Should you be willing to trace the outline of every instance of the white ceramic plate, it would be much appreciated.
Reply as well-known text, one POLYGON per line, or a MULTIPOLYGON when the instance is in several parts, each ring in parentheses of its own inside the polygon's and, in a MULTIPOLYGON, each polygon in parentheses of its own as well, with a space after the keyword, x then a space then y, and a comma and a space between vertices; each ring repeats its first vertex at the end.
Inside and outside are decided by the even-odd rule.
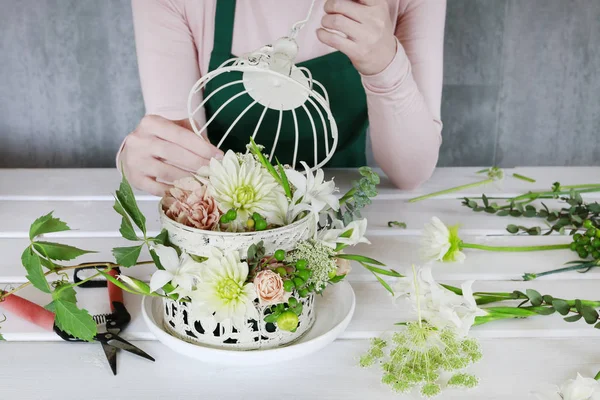
POLYGON ((287 346, 275 349, 248 351, 236 351, 212 348, 189 343, 170 335, 163 329, 162 299, 154 297, 144 297, 142 304, 142 313, 150 331, 164 344, 180 354, 209 363, 240 366, 254 366, 271 364, 290 360, 308 355, 323 348, 336 339, 347 327, 353 315, 355 308, 355 293, 348 282, 343 281, 329 287, 322 296, 318 296, 316 300, 316 319, 312 328, 299 340, 287 346))

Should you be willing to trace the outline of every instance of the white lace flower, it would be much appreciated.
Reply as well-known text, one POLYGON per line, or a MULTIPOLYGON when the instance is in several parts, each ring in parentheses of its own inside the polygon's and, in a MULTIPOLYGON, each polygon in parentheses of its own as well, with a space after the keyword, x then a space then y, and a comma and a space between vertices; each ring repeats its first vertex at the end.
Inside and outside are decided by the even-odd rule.
POLYGON ((399 278, 394 289, 395 297, 407 297, 415 311, 420 314, 421 318, 439 329, 452 328, 459 336, 466 336, 474 323, 477 316, 485 316, 487 312, 479 308, 476 304, 471 287, 474 281, 465 282, 462 286, 463 296, 459 295, 445 288, 436 282, 429 267, 418 268, 416 274, 409 273, 405 278, 399 278))
POLYGON ((324 181, 324 173, 322 169, 318 169, 314 176, 309 167, 305 162, 301 162, 305 169, 305 174, 289 168, 285 171, 289 181, 295 189, 292 201, 293 207, 291 211, 292 218, 296 218, 297 215, 304 211, 312 211, 316 215, 320 212, 330 208, 337 211, 339 208, 339 200, 335 195, 336 189, 334 180, 324 181))
POLYGON ((466 257, 461 250, 460 245, 462 241, 458 235, 458 226, 448 227, 437 217, 433 217, 430 222, 425 225, 423 236, 421 240, 421 244, 420 253, 423 261, 463 262, 466 257))
POLYGON ((195 290, 190 295, 192 302, 194 314, 202 318, 214 314, 216 322, 231 320, 234 325, 242 325, 249 319, 258 319, 258 313, 253 303, 257 296, 254 283, 246 283, 249 272, 248 263, 240 261, 240 257, 237 251, 225 254, 214 248, 209 259, 203 263, 202 276, 195 290))
POLYGON ((217 202, 222 212, 226 212, 231 209, 237 210, 237 219, 230 224, 231 229, 237 231, 243 229, 249 217, 255 212, 261 214, 270 224, 281 225, 286 224, 286 216, 288 209, 288 203, 283 188, 258 161, 251 157, 243 156, 239 158, 231 149, 225 155, 222 161, 212 159, 209 166, 202 167, 197 173, 197 178, 209 187, 209 193, 217 202))
POLYGON ((600 400, 600 383, 594 379, 590 378, 584 378, 578 373, 576 379, 572 379, 564 383, 560 388, 558 387, 540 393, 536 393, 537 398, 540 400, 600 400))
POLYGON ((364 236, 367 228, 367 218, 350 222, 346 227, 343 226, 343 222, 338 220, 334 221, 329 229, 323 229, 319 232, 318 239, 328 246, 336 249, 337 244, 343 244, 349 246, 353 246, 359 243, 365 243, 370 244, 370 241, 364 236))
POLYGON ((169 282, 178 289, 177 292, 185 295, 192 291, 193 288, 200 276, 200 273, 203 268, 202 264, 195 261, 186 253, 182 253, 180 258, 174 248, 161 245, 157 245, 153 248, 159 258, 161 265, 166 269, 158 270, 151 276, 150 287, 151 292, 155 292, 169 282))

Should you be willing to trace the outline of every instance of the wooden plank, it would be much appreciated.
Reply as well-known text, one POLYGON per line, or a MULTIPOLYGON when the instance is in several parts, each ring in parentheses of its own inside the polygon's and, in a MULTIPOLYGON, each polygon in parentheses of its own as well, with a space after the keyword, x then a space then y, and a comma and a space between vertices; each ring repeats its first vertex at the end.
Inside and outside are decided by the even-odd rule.
MULTIPOLYGON (((430 221, 433 216, 438 216, 448 225, 460 224, 462 235, 508 235, 505 227, 509 224, 545 227, 544 220, 536 218, 528 218, 500 217, 482 212, 475 212, 461 204, 460 200, 445 199, 412 204, 396 200, 379 200, 364 210, 363 214, 369 221, 369 236, 382 236, 417 235, 422 231, 424 224, 430 221), (388 221, 399 221, 407 223, 407 229, 392 228, 388 227, 388 221)), ((112 208, 113 201, 29 201, 25 202, 13 201, 0 201, 0 238, 13 238, 26 237, 31 223, 40 216, 53 210, 56 216, 68 222, 75 231, 58 233, 55 237, 119 237, 120 217, 112 208)), ((157 202, 153 201, 144 201, 139 204, 141 211, 146 215, 148 230, 155 234, 160 231, 157 202)), ((558 202, 552 200, 544 202, 552 209, 563 206, 558 202)), ((538 202, 533 204, 539 206, 538 202)))
MULTIPOLYGON (((350 339, 364 339, 377 336, 394 328, 394 323, 414 320, 415 316, 406 302, 399 300, 394 304, 388 292, 376 282, 351 282, 357 298, 356 310, 352 321, 342 337, 350 339)), ((477 337, 501 338, 516 337, 598 337, 598 331, 582 321, 575 323, 566 323, 557 315, 536 317, 523 320, 512 320, 495 322, 473 329, 473 335, 477 337)), ((486 281, 476 282, 473 288, 477 291, 498 291, 511 292, 515 290, 524 291, 528 288, 533 288, 543 294, 548 294, 562 298, 573 299, 600 300, 597 280, 578 281, 564 281, 540 281, 526 282, 486 281)), ((6 312, 7 320, 2 325, 2 332, 7 340, 46 341, 60 340, 54 333, 45 331, 6 312)), ((132 316, 132 321, 123 335, 127 338, 147 340, 152 338, 141 316, 140 307, 141 298, 126 293, 125 301, 132 316)), ((101 289, 80 289, 79 303, 92 313, 106 312, 107 305, 106 292, 101 289)), ((26 288, 19 294, 38 304, 45 304, 50 301, 48 296, 34 289, 26 288)), ((443 281, 459 287, 462 282, 451 281, 443 281)))
MULTIPOLYGON (((465 280, 473 279, 482 280, 519 280, 524 272, 536 273, 563 267, 566 262, 578 259, 577 255, 569 250, 545 251, 533 253, 495 253, 466 249, 467 260, 461 264, 434 263, 434 272, 439 279, 465 280)), ((345 251, 350 254, 359 254, 374 258, 399 271, 404 271, 413 264, 420 265, 419 246, 420 238, 415 236, 375 236, 371 238, 372 245, 362 244, 345 251)), ((20 262, 21 253, 29 243, 29 239, 0 239, 0 252, 3 256, 0 260, 0 282, 25 282, 25 271, 20 262)), ((67 244, 85 249, 98 251, 98 253, 85 255, 69 265, 81 262, 99 262, 114 261, 111 251, 112 247, 126 246, 132 243, 120 238, 60 238, 58 242, 67 244)), ((519 246, 568 243, 571 238, 560 236, 541 237, 529 236, 495 236, 481 237, 466 236, 462 238, 466 242, 500 246, 519 246)), ((596 268, 585 274, 574 272, 552 275, 543 279, 579 279, 584 280, 600 278, 600 268, 596 268)), ((356 263, 348 279, 352 281, 375 281, 373 275, 356 263)), ((154 266, 140 266, 127 270, 127 274, 142 279, 147 279, 154 270, 154 266)), ((145 247, 139 260, 151 260, 145 247)))
MULTIPOLYGON (((89 200, 110 200, 114 191, 118 188, 120 176, 116 169, 5 169, 0 172, 0 200, 66 200, 70 199, 89 200)), ((548 190, 554 182, 558 181, 565 185, 600 183, 600 167, 522 167, 524 168, 505 169, 506 177, 503 182, 462 190, 457 193, 445 195, 440 198, 456 198, 483 193, 511 196, 533 190, 548 190), (512 177, 515 172, 537 179, 535 183, 526 182, 512 177)), ((398 191, 379 169, 375 170, 382 176, 382 182, 379 189, 381 198, 406 199, 460 185, 469 184, 481 180, 482 176, 475 173, 482 168, 474 167, 457 167, 453 168, 437 168, 430 180, 414 191, 398 191)), ((350 183, 361 176, 353 169, 331 169, 326 171, 327 177, 335 177, 337 186, 342 194, 350 187, 350 183)), ((155 198, 138 191, 137 193, 144 202, 155 198)), ((600 192, 587 195, 591 198, 600 198, 600 192)))
MULTIPOLYGON (((228 400, 259 397, 266 400, 293 399, 419 399, 418 394, 399 396, 380 383, 381 373, 376 368, 364 369, 357 367, 357 359, 368 349, 368 342, 361 340, 339 340, 319 352, 289 363, 261 367, 258 376, 256 368, 215 366, 184 357, 156 342, 138 342, 134 343, 157 359, 156 364, 121 352, 118 357, 119 375, 112 377, 99 344, 43 343, 1 343, 3 358, 12 362, 0 364, 0 380, 5 398, 42 400, 47 399, 80 400, 83 394, 90 399, 126 398, 131 400, 196 398, 189 393, 198 393, 198 397, 228 400), (57 385, 56 382, 64 382, 66 378, 70 381, 69 385, 57 385), (110 384, 99 384, 99 379, 109 380, 110 384)), ((480 378, 480 387, 468 391, 449 389, 443 392, 442 398, 451 400, 512 399, 525 399, 534 398, 531 393, 542 389, 548 384, 558 384, 575 377, 578 371, 586 376, 594 376, 597 371, 597 358, 589 349, 600 346, 600 338, 589 338, 584 341, 547 339, 485 339, 481 341, 484 359, 467 370, 480 378)))

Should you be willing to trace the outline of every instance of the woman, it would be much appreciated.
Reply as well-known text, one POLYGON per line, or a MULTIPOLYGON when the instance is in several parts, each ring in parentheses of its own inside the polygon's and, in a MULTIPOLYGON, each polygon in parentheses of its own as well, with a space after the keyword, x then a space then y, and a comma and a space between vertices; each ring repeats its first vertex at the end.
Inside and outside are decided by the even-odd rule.
MULTIPOLYGON (((394 184, 401 189, 413 189, 428 179, 436 166, 441 140, 440 106, 441 102, 445 0, 318 0, 312 17, 297 38, 300 48, 296 63, 304 63, 329 92, 333 114, 339 127, 340 145, 328 166, 353 167, 365 164, 366 129, 368 124, 375 160, 394 184)), ((310 5, 310 0, 159 0, 132 0, 139 68, 147 115, 126 139, 117 158, 128 178, 134 186, 159 196, 169 187, 163 182, 172 182, 207 164, 212 157, 222 157, 222 151, 193 133, 187 120, 188 91, 198 79, 232 56, 244 54, 287 34, 293 23, 304 18, 310 5)), ((218 106, 209 102, 198 122, 202 125, 218 106)), ((209 135, 213 141, 224 133, 216 123, 209 135)), ((230 124, 234 115, 220 117, 224 126, 230 124)))

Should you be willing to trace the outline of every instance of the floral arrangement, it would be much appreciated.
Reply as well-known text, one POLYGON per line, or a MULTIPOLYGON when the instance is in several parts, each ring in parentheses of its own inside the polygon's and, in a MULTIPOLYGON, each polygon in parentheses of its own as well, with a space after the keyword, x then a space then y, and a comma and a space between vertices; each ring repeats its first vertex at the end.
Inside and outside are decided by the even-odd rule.
MULTIPOLYGON (((218 322, 227 320, 236 323, 259 318, 257 307, 267 308, 265 322, 276 325, 280 330, 295 332, 303 306, 301 299, 322 292, 330 285, 341 281, 350 271, 350 262, 355 261, 372 270, 383 264, 367 257, 345 253, 345 249, 360 243, 369 243, 365 236, 367 221, 359 213, 377 193, 378 175, 366 167, 359 169, 362 176, 345 195, 338 199, 334 180, 325 180, 323 170, 312 173, 306 164, 304 174, 279 164, 272 165, 262 153, 262 148, 252 141, 246 154, 227 152, 221 161, 214 159, 193 176, 176 182, 161 201, 161 209, 168 218, 187 227, 203 231, 248 233, 275 229, 307 218, 311 228, 309 237, 296 243, 292 249, 277 249, 270 254, 262 241, 252 244, 243 255, 237 251, 225 252, 213 247, 208 257, 200 257, 172 243, 166 230, 154 237, 147 235, 146 220, 135 200, 132 190, 124 176, 115 196, 114 210, 122 217, 120 234, 136 245, 112 249, 116 262, 99 263, 98 273, 85 281, 101 275, 128 292, 195 304, 193 317, 212 316, 218 322), (116 279, 107 273, 110 269, 152 263, 157 267, 148 284, 123 273, 116 279), (148 248, 153 261, 137 261, 144 246, 148 248)), ((52 296, 53 302, 47 306, 55 310, 57 327, 82 340, 92 340, 96 332, 96 325, 87 311, 78 308, 74 288, 82 283, 70 283, 64 272, 84 265, 67 266, 58 263, 92 252, 63 244, 41 241, 41 235, 71 229, 50 213, 32 223, 30 234, 31 244, 23 253, 22 262, 28 273, 28 282, 12 290, 0 293, 0 300, 31 284, 52 296), (54 274, 60 276, 58 281, 48 281, 47 277, 54 274)))

